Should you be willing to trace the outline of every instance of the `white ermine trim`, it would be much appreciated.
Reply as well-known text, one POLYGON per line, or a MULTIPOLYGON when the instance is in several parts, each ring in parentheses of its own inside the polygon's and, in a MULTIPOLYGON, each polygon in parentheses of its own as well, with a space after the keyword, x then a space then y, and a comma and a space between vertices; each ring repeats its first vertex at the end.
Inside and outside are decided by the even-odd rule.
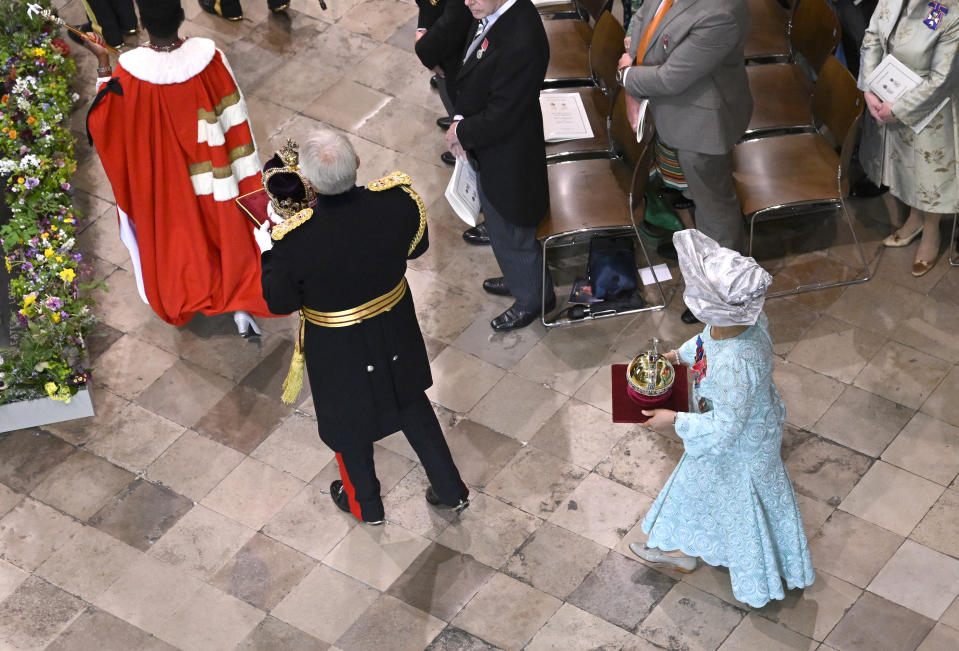
POLYGON ((238 159, 231 164, 233 174, 228 178, 215 179, 212 171, 191 175, 191 180, 195 192, 198 196, 212 194, 215 201, 226 201, 236 198, 239 194, 238 182, 246 178, 260 173, 260 169, 258 156, 255 152, 247 156, 238 159))
POLYGON ((226 108, 220 115, 216 123, 211 124, 202 119, 198 119, 198 143, 206 142, 211 146, 222 146, 225 142, 225 133, 235 126, 242 124, 248 120, 248 114, 244 99, 240 99, 237 103, 226 108))
POLYGON ((119 56, 119 63, 135 78, 158 85, 164 85, 184 82, 199 74, 209 65, 217 50, 213 40, 197 37, 190 37, 178 48, 170 52, 158 52, 144 46, 125 52, 119 56))

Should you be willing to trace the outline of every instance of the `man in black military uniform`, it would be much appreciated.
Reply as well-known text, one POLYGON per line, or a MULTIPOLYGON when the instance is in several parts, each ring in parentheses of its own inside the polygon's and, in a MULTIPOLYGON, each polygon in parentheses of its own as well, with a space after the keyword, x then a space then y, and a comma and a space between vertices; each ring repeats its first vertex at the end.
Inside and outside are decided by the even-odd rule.
MULTIPOLYGON (((268 224, 256 232, 262 253, 262 288, 268 307, 277 314, 301 311, 300 341, 288 382, 296 384, 296 364, 305 358, 321 438, 336 454, 342 479, 331 483, 331 495, 337 506, 369 524, 383 523, 384 511, 373 461, 373 442, 401 429, 422 462, 430 483, 425 496, 432 505, 460 510, 468 505, 468 490, 461 479, 425 391, 432 383, 429 361, 405 275, 407 260, 421 255, 428 247, 425 209, 408 176, 398 171, 365 187, 354 186, 359 160, 346 137, 321 128, 303 142, 297 169, 296 144, 291 142, 265 167, 264 184, 270 197, 272 214, 287 218, 267 232, 268 224)), ((293 401, 297 388, 286 385, 283 399, 293 401)))

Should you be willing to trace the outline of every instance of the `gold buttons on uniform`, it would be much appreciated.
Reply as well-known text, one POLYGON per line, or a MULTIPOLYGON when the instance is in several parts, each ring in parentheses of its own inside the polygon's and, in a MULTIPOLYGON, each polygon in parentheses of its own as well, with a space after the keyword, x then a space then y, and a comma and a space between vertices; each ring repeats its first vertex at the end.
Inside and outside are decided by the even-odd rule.
POLYGON ((374 371, 374 366, 372 365, 368 365, 367 367, 367 371, 371 373, 374 371))
POLYGON ((394 355, 392 358, 392 361, 397 361, 398 359, 398 355, 394 355))

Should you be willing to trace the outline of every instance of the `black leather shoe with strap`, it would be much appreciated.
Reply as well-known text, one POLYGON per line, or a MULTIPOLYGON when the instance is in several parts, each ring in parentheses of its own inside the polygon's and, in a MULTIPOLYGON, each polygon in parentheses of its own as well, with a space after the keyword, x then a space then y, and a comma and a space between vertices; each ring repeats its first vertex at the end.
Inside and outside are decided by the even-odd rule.
POLYGON ((485 222, 482 222, 476 226, 472 227, 465 230, 462 235, 463 239, 468 243, 474 245, 489 245, 490 241, 485 222))

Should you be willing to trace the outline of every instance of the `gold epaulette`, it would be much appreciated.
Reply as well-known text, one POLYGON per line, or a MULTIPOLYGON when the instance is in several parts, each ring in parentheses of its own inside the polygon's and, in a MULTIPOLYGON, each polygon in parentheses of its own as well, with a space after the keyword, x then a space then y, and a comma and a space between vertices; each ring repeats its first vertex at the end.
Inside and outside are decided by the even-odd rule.
POLYGON ((390 189, 402 185, 409 186, 412 182, 410 176, 400 171, 395 171, 389 175, 376 180, 372 181, 367 185, 367 189, 374 191, 381 191, 390 189))
POLYGON ((271 230, 271 238, 276 241, 282 240, 284 236, 310 219, 313 213, 313 208, 307 208, 300 211, 291 217, 281 223, 274 226, 271 230))

